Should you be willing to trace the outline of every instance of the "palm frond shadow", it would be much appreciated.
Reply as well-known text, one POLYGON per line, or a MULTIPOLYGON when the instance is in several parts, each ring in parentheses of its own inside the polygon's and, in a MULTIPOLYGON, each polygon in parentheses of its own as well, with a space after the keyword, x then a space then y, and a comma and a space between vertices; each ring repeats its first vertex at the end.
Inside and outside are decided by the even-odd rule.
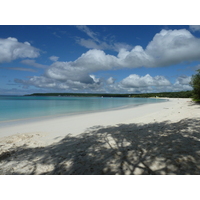
POLYGON ((200 119, 186 119, 175 123, 171 123, 167 121, 160 123, 156 122, 148 124, 118 124, 117 126, 101 127, 93 127, 89 129, 84 133, 78 136, 67 135, 65 138, 58 142, 42 148, 31 148, 22 146, 12 150, 12 154, 8 156, 3 155, 2 160, 8 167, 0 173, 9 174, 56 174, 99 175, 106 174, 110 175, 119 174, 119 175, 130 174, 158 175, 163 174, 200 174, 200 119), (26 173, 21 169, 24 167, 19 168, 13 172, 8 166, 9 159, 11 159, 13 155, 15 162, 19 164, 26 161, 26 173), (42 171, 41 166, 49 169, 42 171))

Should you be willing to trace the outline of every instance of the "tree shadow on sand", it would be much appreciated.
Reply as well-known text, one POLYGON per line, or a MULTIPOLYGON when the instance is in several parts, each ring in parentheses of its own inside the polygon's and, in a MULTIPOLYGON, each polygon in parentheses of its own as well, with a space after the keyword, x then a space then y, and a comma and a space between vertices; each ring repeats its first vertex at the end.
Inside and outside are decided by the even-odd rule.
POLYGON ((93 175, 101 175, 105 174, 109 175, 120 174, 118 175, 131 174, 157 175, 166 174, 200 174, 200 119, 185 119, 175 123, 167 122, 157 122, 146 124, 120 124, 116 126, 102 127, 93 127, 89 129, 84 133, 78 136, 67 135, 64 139, 45 147, 31 148, 27 146, 23 146, 10 149, 10 153, 0 155, 0 165, 3 169, 0 169, 1 174, 50 174, 93 175), (15 167, 13 170, 13 161, 15 167))

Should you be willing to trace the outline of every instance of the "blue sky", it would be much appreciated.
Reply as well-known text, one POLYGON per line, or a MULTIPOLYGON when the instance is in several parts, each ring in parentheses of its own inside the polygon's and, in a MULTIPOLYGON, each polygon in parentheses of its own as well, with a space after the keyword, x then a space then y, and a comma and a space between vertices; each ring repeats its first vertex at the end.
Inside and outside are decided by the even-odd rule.
POLYGON ((28 25, 30 26, 22 25, 0 25, 0 94, 28 94, 38 92, 61 92, 106 93, 137 93, 175 91, 191 90, 189 83, 193 74, 200 68, 200 26, 168 25, 82 25, 78 26, 72 25, 28 25))

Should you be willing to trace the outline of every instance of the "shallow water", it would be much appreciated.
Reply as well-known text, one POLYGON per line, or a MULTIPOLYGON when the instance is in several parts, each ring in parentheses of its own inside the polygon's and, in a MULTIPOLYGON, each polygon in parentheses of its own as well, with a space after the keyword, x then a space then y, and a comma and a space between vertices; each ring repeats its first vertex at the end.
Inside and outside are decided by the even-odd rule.
POLYGON ((79 113, 100 111, 110 109, 118 108, 128 106, 136 106, 145 104, 162 102, 166 100, 161 99, 145 98, 111 98, 89 97, 54 97, 32 96, 0 96, 0 121, 5 121, 21 119, 32 118, 44 116, 49 116, 60 115, 64 114, 69 115, 79 113))

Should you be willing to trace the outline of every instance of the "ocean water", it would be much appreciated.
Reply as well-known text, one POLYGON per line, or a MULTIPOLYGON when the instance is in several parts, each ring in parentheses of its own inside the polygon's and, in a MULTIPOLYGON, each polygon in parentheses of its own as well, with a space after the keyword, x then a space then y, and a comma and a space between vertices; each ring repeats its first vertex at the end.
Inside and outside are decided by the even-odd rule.
POLYGON ((155 103, 161 102, 166 100, 161 99, 141 98, 116 98, 84 97, 55 97, 33 96, 0 96, 0 122, 6 121, 23 119, 40 117, 60 115, 70 115, 79 113, 99 111, 110 109, 120 108, 128 106, 136 106, 144 104, 155 103))

